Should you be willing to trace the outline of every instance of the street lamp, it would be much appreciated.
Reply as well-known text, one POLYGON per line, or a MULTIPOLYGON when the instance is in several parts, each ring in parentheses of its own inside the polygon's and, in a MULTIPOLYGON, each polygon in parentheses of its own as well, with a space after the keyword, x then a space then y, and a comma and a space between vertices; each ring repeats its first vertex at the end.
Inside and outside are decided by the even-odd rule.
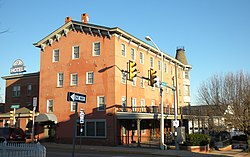
POLYGON ((161 99, 161 112, 160 127, 160 147, 163 151, 165 149, 164 138, 164 118, 163 113, 164 115, 163 110, 163 94, 164 96, 162 88, 163 78, 163 53, 158 47, 155 43, 150 37, 151 36, 147 36, 144 38, 148 41, 151 41, 153 44, 157 49, 161 55, 161 78, 160 82, 161 81, 160 85, 161 99))

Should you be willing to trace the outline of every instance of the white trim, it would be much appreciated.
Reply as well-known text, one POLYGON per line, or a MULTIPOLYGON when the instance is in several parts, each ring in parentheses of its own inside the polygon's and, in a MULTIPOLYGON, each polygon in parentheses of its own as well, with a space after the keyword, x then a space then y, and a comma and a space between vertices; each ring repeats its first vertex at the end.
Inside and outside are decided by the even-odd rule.
POLYGON ((101 54, 101 45, 100 41, 95 41, 97 42, 93 42, 92 45, 92 56, 100 56, 101 54), (95 44, 96 44, 99 43, 99 55, 95 55, 94 52, 95 52, 94 47, 95 49, 95 44))
POLYGON ((98 96, 97 97, 97 111, 105 111, 106 109, 106 99, 104 95, 100 95, 98 96), (104 109, 100 110, 100 106, 98 105, 100 105, 99 98, 102 97, 104 98, 104 109))
POLYGON ((78 84, 78 73, 74 73, 70 74, 70 86, 77 86, 78 84), (77 80, 76 84, 73 84, 73 80, 71 79, 73 79, 73 75, 77 75, 77 80))
POLYGON ((90 71, 86 72, 86 84, 94 84, 94 73, 93 71, 90 71), (93 75, 93 82, 91 83, 90 83, 88 78, 88 74, 89 74, 92 73, 93 75))
POLYGON ((53 49, 52 54, 52 62, 57 62, 59 62, 60 58, 60 51, 61 50, 57 49, 53 49), (57 51, 58 50, 58 60, 56 61, 55 58, 55 51, 57 51))
POLYGON ((72 47, 72 60, 75 60, 80 58, 80 47, 79 45, 75 45, 73 46, 72 47), (77 58, 75 58, 74 52, 74 48, 77 47, 79 48, 78 55, 79 57, 77 58))

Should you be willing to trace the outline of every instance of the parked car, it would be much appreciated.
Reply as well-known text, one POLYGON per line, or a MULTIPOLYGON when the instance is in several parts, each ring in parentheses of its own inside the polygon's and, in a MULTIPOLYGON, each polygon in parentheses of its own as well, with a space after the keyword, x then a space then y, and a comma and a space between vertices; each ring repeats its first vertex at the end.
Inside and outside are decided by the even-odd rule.
POLYGON ((26 141, 26 137, 25 133, 21 128, 17 127, 13 128, 14 127, 0 127, 0 136, 1 138, 5 138, 7 142, 24 142, 26 141))

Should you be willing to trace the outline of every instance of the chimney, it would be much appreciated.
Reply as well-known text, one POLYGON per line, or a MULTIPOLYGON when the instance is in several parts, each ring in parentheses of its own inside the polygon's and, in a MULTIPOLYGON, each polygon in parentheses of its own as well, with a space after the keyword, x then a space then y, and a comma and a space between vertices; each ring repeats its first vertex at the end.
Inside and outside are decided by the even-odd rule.
POLYGON ((175 60, 176 59, 182 63, 186 65, 188 65, 188 64, 185 53, 184 47, 177 47, 176 54, 175 60))
POLYGON ((87 13, 85 13, 81 15, 81 21, 86 24, 88 24, 89 20, 89 17, 87 13))
POLYGON ((68 17, 65 18, 65 24, 73 20, 72 19, 72 18, 68 16, 68 17))

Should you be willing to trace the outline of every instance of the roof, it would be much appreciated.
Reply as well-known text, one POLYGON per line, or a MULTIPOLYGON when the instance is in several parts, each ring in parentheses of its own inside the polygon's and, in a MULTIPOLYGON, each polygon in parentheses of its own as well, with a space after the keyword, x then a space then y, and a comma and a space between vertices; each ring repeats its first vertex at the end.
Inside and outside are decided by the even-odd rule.
POLYGON ((6 76, 0 77, 5 80, 14 79, 20 78, 35 77, 39 77, 40 73, 41 72, 37 72, 33 73, 22 74, 14 75, 6 76))
MULTIPOLYGON (((74 22, 73 20, 66 23, 47 36, 42 39, 36 43, 32 44, 35 46, 39 48, 43 51, 45 47, 51 45, 55 42, 60 40, 61 36, 67 36, 68 32, 71 31, 79 31, 83 33, 87 33, 91 35, 97 35, 103 37, 111 38, 113 36, 111 35, 116 35, 121 36, 125 38, 131 42, 133 42, 139 46, 144 48, 160 56, 161 52, 158 51, 156 47, 154 47, 147 43, 137 38, 125 31, 120 28, 116 27, 111 28, 109 27, 97 25, 75 21, 74 22)), ((193 68, 191 67, 193 66, 184 64, 178 60, 173 57, 170 56, 164 52, 163 51, 164 57, 164 58, 173 62, 181 66, 188 68, 193 68)))
POLYGON ((222 105, 200 105, 198 106, 190 106, 190 108, 189 108, 192 115, 207 116, 223 116, 226 111, 227 107, 228 106, 222 105))

